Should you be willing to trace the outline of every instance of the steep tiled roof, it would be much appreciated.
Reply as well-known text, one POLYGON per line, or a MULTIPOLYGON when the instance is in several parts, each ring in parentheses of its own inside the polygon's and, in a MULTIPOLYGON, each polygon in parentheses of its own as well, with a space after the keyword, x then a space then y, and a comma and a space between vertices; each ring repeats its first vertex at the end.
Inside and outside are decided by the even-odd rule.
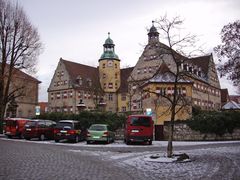
MULTIPOLYGON (((16 68, 14 68, 13 71, 13 76, 14 78, 18 78, 26 80, 35 82, 40 83, 42 82, 40 81, 24 72, 16 68)), ((6 68, 7 69, 9 69, 9 65, 7 63, 6 68)))
POLYGON ((131 73, 134 67, 130 67, 130 68, 121 69, 120 73, 121 75, 121 85, 118 91, 119 93, 123 93, 128 92, 128 84, 127 80, 131 73))
POLYGON ((230 100, 234 101, 239 104, 240 104, 240 95, 231 95, 229 96, 230 100))
POLYGON ((83 82, 82 86, 84 87, 85 86, 86 88, 87 79, 91 79, 93 84, 98 85, 99 85, 99 77, 98 68, 81 64, 65 60, 61 59, 61 60, 64 64, 68 73, 69 73, 70 79, 71 79, 73 83, 75 83, 77 79, 77 77, 81 77, 83 81, 83 82))
POLYGON ((201 67, 202 71, 206 74, 208 74, 209 63, 211 58, 211 55, 205 55, 207 56, 202 56, 194 58, 189 59, 189 60, 193 65, 197 65, 195 66, 201 67))

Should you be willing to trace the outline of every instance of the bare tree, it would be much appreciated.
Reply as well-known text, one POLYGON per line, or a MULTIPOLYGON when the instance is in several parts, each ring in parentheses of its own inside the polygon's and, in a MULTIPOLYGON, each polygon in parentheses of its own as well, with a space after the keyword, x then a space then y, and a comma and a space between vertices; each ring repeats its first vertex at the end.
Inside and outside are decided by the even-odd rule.
MULTIPOLYGON (((191 102, 191 100, 187 98, 184 94, 180 92, 181 87, 182 89, 182 84, 186 82, 189 78, 190 74, 182 69, 182 64, 195 54, 196 52, 201 50, 198 48, 194 48, 194 50, 190 50, 190 47, 195 47, 196 37, 195 35, 187 34, 182 37, 180 32, 183 24, 183 20, 179 17, 175 17, 170 20, 166 17, 168 16, 164 16, 159 19, 155 21, 156 26, 162 36, 162 38, 166 40, 168 46, 162 45, 161 48, 161 52, 159 52, 164 60, 165 57, 173 61, 173 66, 168 73, 172 78, 170 80, 173 86, 173 92, 170 97, 167 93, 153 91, 149 92, 156 94, 158 98, 160 98, 169 106, 168 110, 166 110, 170 112, 169 135, 168 137, 167 156, 170 157, 173 155, 173 146, 172 142, 173 140, 174 124, 175 118, 177 113, 188 106, 191 102)), ((153 77, 157 76, 159 69, 153 77)))
POLYGON ((2 132, 2 125, 6 107, 8 103, 13 97, 22 95, 20 93, 16 93, 23 89, 24 87, 10 88, 12 80, 13 80, 15 71, 20 70, 29 71, 33 71, 36 64, 36 59, 40 52, 42 44, 41 44, 39 35, 36 28, 31 24, 23 9, 17 5, 5 0, 0 0, 0 63, 0 124, 0 132, 2 132))
POLYGON ((228 79, 232 80, 233 83, 239 90, 240 86, 240 20, 228 24, 224 26, 220 34, 222 43, 216 47, 214 49, 217 54, 219 62, 221 62, 221 63, 218 67, 219 72, 221 77, 226 76, 227 76, 228 79))

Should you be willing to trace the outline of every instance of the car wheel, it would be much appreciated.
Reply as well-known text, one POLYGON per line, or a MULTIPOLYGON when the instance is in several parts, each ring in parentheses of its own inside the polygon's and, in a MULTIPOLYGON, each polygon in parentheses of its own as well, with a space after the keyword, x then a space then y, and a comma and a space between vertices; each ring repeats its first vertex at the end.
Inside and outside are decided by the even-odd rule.
POLYGON ((19 136, 20 139, 24 139, 24 135, 21 133, 19 136))
POLYGON ((60 141, 56 139, 55 138, 55 142, 58 143, 60 141))
POLYGON ((126 144, 129 145, 132 143, 127 139, 126 140, 126 144))
POLYGON ((90 144, 90 141, 87 141, 87 144, 90 144))
POLYGON ((149 143, 149 145, 152 145, 152 140, 150 140, 149 143))
POLYGON ((27 138, 25 137, 26 140, 30 140, 30 138, 27 138))
POLYGON ((10 140, 12 137, 11 135, 7 135, 7 136, 10 140))
POLYGON ((108 136, 106 143, 109 144, 110 142, 110 138, 108 136))
POLYGON ((43 134, 41 134, 39 138, 40 142, 41 141, 45 140, 45 135, 43 134))

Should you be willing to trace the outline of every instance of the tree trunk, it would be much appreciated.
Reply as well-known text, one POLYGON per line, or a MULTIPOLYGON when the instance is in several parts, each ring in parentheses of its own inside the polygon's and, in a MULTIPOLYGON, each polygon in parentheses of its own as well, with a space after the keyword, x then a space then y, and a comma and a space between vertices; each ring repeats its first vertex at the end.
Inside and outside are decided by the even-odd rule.
POLYGON ((5 107, 1 102, 0 109, 0 134, 4 133, 3 132, 3 127, 4 115, 5 111, 5 107))
POLYGON ((173 153, 173 147, 172 143, 173 139, 174 123, 172 120, 169 125, 169 135, 168 140, 167 153, 167 157, 172 157, 173 153))

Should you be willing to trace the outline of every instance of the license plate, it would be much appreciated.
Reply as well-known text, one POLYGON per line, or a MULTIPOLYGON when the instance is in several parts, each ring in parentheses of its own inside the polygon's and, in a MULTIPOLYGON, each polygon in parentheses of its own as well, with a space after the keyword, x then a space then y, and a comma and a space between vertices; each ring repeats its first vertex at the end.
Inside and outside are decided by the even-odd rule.
POLYGON ((94 139, 99 139, 101 137, 97 136, 93 136, 94 139))
POLYGON ((67 131, 63 130, 59 131, 62 133, 67 133, 67 131))
POLYGON ((31 129, 27 128, 26 131, 31 131, 31 129))
POLYGON ((12 134, 10 132, 6 132, 5 134, 12 134))
POLYGON ((135 133, 140 131, 138 130, 132 130, 131 132, 135 133))

